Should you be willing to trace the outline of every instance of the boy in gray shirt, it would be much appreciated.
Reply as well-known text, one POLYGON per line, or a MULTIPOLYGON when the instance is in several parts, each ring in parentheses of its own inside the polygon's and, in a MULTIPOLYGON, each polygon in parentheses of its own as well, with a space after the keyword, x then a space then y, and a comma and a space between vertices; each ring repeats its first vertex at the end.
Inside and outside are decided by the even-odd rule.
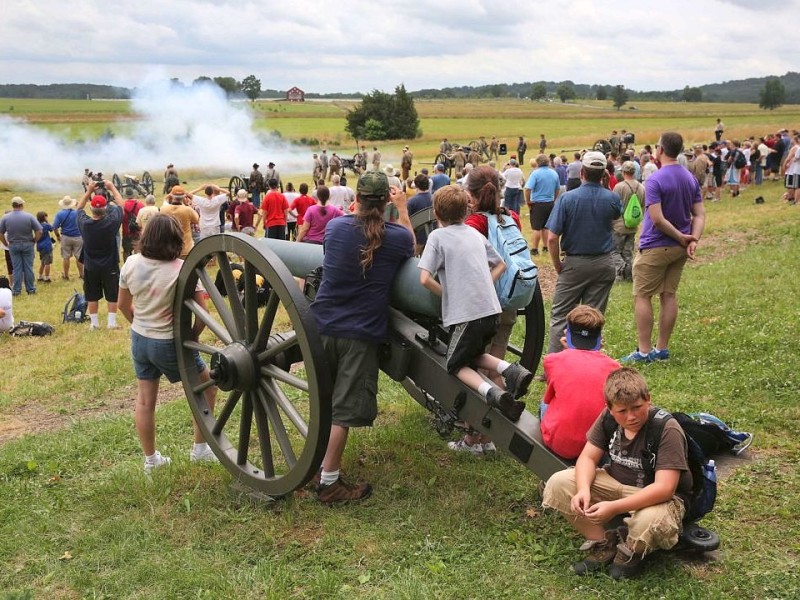
MULTIPOLYGON (((437 191, 433 199, 433 206, 439 225, 429 236, 419 264, 421 284, 442 298, 443 326, 451 328, 451 337, 446 357, 447 371, 484 397, 489 405, 496 407, 511 421, 517 422, 526 404, 515 399, 525 394, 533 375, 518 363, 511 364, 484 351, 498 328, 501 309, 493 283, 505 270, 505 263, 486 238, 476 230, 464 224, 468 203, 468 194, 457 185, 448 185, 437 191), (476 369, 499 372, 505 382, 507 390, 502 390, 485 379, 476 369)), ((467 438, 454 444, 464 446, 452 449, 469 450, 475 454, 483 454, 467 438)))

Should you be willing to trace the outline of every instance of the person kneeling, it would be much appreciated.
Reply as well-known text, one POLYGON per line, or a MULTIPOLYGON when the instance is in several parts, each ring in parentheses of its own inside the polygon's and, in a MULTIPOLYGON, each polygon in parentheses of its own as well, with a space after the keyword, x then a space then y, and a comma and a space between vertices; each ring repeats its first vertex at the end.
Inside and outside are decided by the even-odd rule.
POLYGON ((689 470, 687 441, 681 427, 672 419, 665 424, 655 456, 646 449, 646 430, 657 409, 653 408, 645 380, 636 369, 624 367, 611 373, 606 381, 604 392, 607 408, 596 420, 587 434, 587 442, 574 468, 554 473, 546 483, 542 506, 560 511, 587 540, 580 549, 590 551, 585 559, 572 566, 577 575, 607 568, 614 579, 636 577, 641 571, 644 557, 654 549, 671 549, 677 542, 682 526, 686 503, 691 494, 692 478, 689 470), (628 514, 624 519, 625 527, 606 531, 605 525, 615 516, 628 514), (605 468, 599 467, 607 449, 611 461, 605 468), (603 426, 608 414, 614 419, 615 427, 603 426), (653 458, 655 466, 647 466, 653 458))

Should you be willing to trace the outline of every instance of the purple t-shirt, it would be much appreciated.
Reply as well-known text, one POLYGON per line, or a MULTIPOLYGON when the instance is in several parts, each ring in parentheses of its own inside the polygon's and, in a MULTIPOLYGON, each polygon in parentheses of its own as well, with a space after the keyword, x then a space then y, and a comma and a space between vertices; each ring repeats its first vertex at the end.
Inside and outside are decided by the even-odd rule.
POLYGON ((304 222, 309 224, 309 228, 307 232, 303 237, 303 241, 323 243, 324 239, 326 227, 329 221, 344 214, 340 208, 336 206, 328 204, 324 207, 316 204, 307 208, 303 216, 304 222))
POLYGON ((660 204, 664 216, 676 229, 685 234, 691 233, 692 215, 692 207, 694 203, 702 202, 702 195, 697 179, 684 167, 678 164, 664 166, 648 178, 645 184, 645 212, 642 231, 639 244, 640 249, 674 246, 680 245, 677 241, 658 230, 653 223, 647 210, 651 205, 660 204))

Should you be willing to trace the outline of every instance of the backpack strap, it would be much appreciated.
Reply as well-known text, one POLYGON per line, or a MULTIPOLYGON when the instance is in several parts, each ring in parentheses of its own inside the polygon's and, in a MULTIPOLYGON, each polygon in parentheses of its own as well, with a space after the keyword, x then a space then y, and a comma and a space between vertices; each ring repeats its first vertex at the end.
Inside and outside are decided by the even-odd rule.
MULTIPOLYGON (((667 411, 653 407, 649 414, 645 432, 645 446, 643 450, 642 463, 648 483, 652 483, 655 478, 655 468, 658 450, 665 425, 673 416, 667 411)), ((604 409, 602 424, 607 447, 619 427, 608 409, 604 409)))

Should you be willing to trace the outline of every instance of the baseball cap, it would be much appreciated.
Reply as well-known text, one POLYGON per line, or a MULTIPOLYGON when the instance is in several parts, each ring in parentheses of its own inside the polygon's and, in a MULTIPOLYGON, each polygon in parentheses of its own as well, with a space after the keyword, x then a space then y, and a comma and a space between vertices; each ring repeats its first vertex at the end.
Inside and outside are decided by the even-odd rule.
POLYGON ((585 350, 599 350, 601 346, 601 329, 592 329, 584 327, 578 327, 573 330, 570 324, 567 322, 566 333, 567 348, 571 348, 585 350))
POLYGON ((376 197, 386 197, 389 193, 389 187, 387 175, 379 171, 366 171, 359 179, 357 185, 357 192, 362 195, 376 197))
POLYGON ((170 191, 170 195, 174 197, 182 197, 186 195, 186 193, 183 187, 179 185, 174 185, 170 191))
POLYGON ((18 196, 14 196, 16 197, 13 197, 11 202, 12 206, 22 206, 25 204, 25 200, 18 196))
POLYGON ((582 159, 582 163, 583 167, 593 169, 605 169, 607 165, 606 157, 600 152, 594 151, 590 151, 585 153, 582 159))
POLYGON ((107 201, 105 197, 100 195, 95 195, 91 201, 91 208, 105 208, 107 205, 107 201))

